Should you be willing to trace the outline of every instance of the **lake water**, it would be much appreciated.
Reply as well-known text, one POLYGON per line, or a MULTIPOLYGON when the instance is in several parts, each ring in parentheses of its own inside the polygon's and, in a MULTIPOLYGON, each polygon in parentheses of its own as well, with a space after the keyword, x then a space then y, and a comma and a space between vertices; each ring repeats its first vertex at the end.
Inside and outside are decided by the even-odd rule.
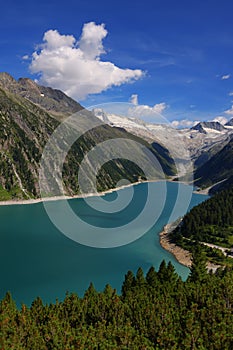
MULTIPOLYGON (((141 266, 146 272, 152 264, 157 269, 163 259, 173 262, 177 272, 185 279, 188 275, 189 270, 177 262, 172 255, 164 250, 159 243, 159 233, 167 222, 185 214, 182 199, 176 205, 176 211, 171 219, 171 213, 177 198, 178 188, 185 192, 190 191, 190 186, 169 182, 165 182, 167 191, 166 201, 163 211, 154 226, 150 229, 143 236, 132 243, 115 248, 106 249, 88 247, 71 240, 61 233, 51 222, 47 215, 42 203, 27 205, 0 206, 1 225, 0 242, 0 298, 2 298, 9 289, 18 305, 22 302, 29 305, 35 297, 40 296, 44 302, 54 302, 56 298, 63 299, 66 291, 77 292, 81 297, 91 282, 93 282, 97 290, 102 290, 108 282, 120 292, 122 282, 127 271, 131 270, 135 272, 141 266)), ((116 214, 99 212, 89 207, 83 199, 73 199, 68 202, 72 208, 83 220, 95 225, 111 229, 114 225, 125 224, 141 211, 149 188, 145 183, 133 187, 134 191, 133 201, 123 210, 116 214)), ((193 194, 189 208, 198 204, 209 197, 199 194, 193 194)), ((61 201, 55 201, 48 204, 62 217, 61 201)), ((112 192, 103 197, 110 202, 116 198, 117 192, 112 192)), ((156 181, 153 185, 159 194, 162 183, 156 181)), ((154 208, 151 208, 146 217, 152 217, 154 208)), ((143 230, 147 222, 138 228, 143 230)), ((128 187, 120 191, 129 191, 128 187)), ((159 197, 154 200, 159 203, 159 197)), ((95 201, 96 196, 90 200, 95 201)))

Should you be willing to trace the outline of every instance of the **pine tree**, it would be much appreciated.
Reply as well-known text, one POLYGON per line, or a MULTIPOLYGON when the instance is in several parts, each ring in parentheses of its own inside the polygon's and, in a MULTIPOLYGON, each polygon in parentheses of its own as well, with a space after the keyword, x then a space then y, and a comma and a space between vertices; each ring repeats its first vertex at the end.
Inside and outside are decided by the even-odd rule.
POLYGON ((146 284, 146 282, 143 271, 141 267, 140 266, 138 270, 137 270, 135 282, 136 282, 136 286, 139 286, 140 287, 146 284))
POLYGON ((147 273, 146 278, 147 283, 151 286, 154 287, 158 284, 157 272, 155 270, 153 266, 152 266, 147 273))
POLYGON ((167 272, 167 268, 165 260, 163 260, 160 265, 158 273, 159 280, 162 282, 166 280, 167 272))
POLYGON ((127 293, 128 292, 132 290, 132 289, 135 285, 135 278, 132 272, 133 271, 128 271, 126 275, 125 274, 125 279, 123 283, 121 293, 122 291, 122 296, 125 297, 127 293))
POLYGON ((192 257, 192 261, 191 272, 189 277, 189 281, 195 282, 198 281, 203 281, 207 278, 208 274, 207 275, 206 261, 207 263, 206 257, 201 248, 200 245, 196 245, 193 251, 192 257))

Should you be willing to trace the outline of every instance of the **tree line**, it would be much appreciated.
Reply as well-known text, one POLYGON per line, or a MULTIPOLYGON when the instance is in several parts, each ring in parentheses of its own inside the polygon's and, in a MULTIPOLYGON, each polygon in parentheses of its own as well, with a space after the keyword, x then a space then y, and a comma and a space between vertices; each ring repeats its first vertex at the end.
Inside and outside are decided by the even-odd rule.
POLYGON ((233 348, 233 272, 231 268, 220 269, 213 273, 208 273, 205 266, 206 262, 205 258, 201 251, 197 248, 193 256, 193 262, 188 280, 184 281, 178 276, 172 264, 162 262, 158 271, 151 267, 145 276, 141 268, 134 274, 131 270, 126 274, 120 295, 108 284, 102 292, 97 292, 92 283, 82 298, 74 293, 67 293, 64 300, 45 305, 39 297, 33 301, 30 307, 23 305, 18 310, 9 292, 0 303, 0 349, 57 350, 119 349, 176 350, 189 349, 228 350, 233 348))

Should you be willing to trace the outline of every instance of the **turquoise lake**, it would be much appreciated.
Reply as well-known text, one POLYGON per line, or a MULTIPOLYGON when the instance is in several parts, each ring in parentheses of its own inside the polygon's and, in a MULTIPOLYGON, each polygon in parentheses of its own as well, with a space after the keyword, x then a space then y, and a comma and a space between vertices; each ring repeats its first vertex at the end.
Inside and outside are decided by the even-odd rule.
MULTIPOLYGON (((18 305, 25 303, 29 305, 39 295, 45 303, 53 302, 57 299, 63 299, 67 291, 77 292, 81 297, 92 281, 97 290, 102 290, 108 282, 120 292, 123 279, 128 270, 136 271, 140 265, 146 272, 152 264, 157 269, 163 259, 173 263, 178 273, 185 279, 189 273, 189 269, 179 264, 170 253, 166 252, 159 244, 159 233, 167 222, 171 221, 171 213, 177 198, 178 188, 185 192, 190 190, 189 186, 172 182, 165 182, 167 192, 165 205, 161 214, 155 224, 140 238, 129 244, 115 248, 94 248, 82 245, 66 237, 51 223, 42 203, 23 205, 0 206, 1 229, 0 238, 0 281, 0 299, 4 296, 7 291, 11 292, 18 305)), ((125 209, 115 214, 99 212, 87 205, 83 199, 75 199, 69 200, 69 205, 83 220, 93 225, 110 229, 116 225, 124 225, 143 210, 143 206, 148 192, 148 184, 144 183, 133 187, 134 191, 134 198, 125 209)), ((208 198, 208 196, 193 193, 189 209, 208 198)), ((64 221, 66 220, 62 211, 61 201, 54 201, 49 204, 53 210, 57 212, 64 221)), ((182 200, 176 204, 176 211, 172 218, 173 220, 185 214, 182 200)), ((116 198, 117 192, 107 194, 103 197, 106 201, 110 202, 116 198)), ((151 185, 159 192, 162 183, 156 182, 151 185)), ((151 208, 145 215, 150 218, 155 208, 151 208)), ((155 205, 160 202, 159 194, 155 201, 155 205)), ((138 229, 144 229, 142 225, 147 225, 146 220, 138 229)), ((129 191, 128 187, 120 191, 129 191)), ((92 197, 91 201, 95 201, 97 197, 92 197)))

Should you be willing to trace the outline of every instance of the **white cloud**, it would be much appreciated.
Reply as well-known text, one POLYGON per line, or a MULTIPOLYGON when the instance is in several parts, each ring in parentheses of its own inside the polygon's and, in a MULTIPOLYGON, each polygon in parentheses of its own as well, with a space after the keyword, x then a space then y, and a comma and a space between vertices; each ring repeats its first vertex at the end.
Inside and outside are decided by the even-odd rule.
POLYGON ((221 123, 223 125, 227 123, 228 119, 226 117, 222 116, 218 116, 214 118, 213 121, 221 123))
POLYGON ((21 58, 24 60, 29 60, 30 58, 30 56, 29 55, 25 55, 21 58))
POLYGON ((106 90, 113 86, 119 86, 122 84, 131 82, 140 78, 145 74, 139 69, 123 69, 118 67, 111 62, 105 61, 101 61, 101 56, 105 51, 102 43, 108 32, 103 24, 98 25, 93 22, 84 24, 79 42, 73 35, 62 35, 56 30, 50 30, 45 33, 43 38, 43 42, 33 54, 30 69, 32 73, 40 73, 39 83, 53 87, 62 90, 70 96, 79 100, 83 100, 90 94, 96 94, 106 90))
POLYGON ((226 80, 230 78, 232 76, 230 74, 226 74, 226 75, 221 76, 221 80, 226 80))
POLYGON ((138 104, 138 95, 134 94, 133 93, 130 100, 133 105, 134 103, 134 107, 130 107, 128 111, 128 116, 139 118, 144 118, 153 117, 157 118, 168 106, 164 102, 156 104, 153 106, 146 105, 142 105, 138 104))
POLYGON ((229 94, 229 96, 233 96, 233 92, 229 92, 228 96, 229 94))
POLYGON ((81 37, 79 42, 79 46, 80 50, 84 53, 85 58, 90 59, 92 60, 100 57, 100 55, 105 53, 105 52, 102 41, 106 37, 108 33, 104 26, 104 24, 98 25, 97 25, 93 22, 88 23, 84 24, 81 37))
POLYGON ((233 104, 230 109, 223 112, 226 114, 229 115, 233 115, 233 104))
POLYGON ((175 120, 171 122, 171 125, 175 128, 190 128, 194 126, 200 122, 198 121, 194 121, 186 119, 182 119, 184 120, 175 120))
POLYGON ((152 107, 151 107, 147 105, 134 105, 136 106, 129 109, 129 115, 139 118, 146 117, 155 117, 159 114, 161 114, 167 107, 166 103, 162 102, 163 103, 156 104, 152 107))
POLYGON ((132 96, 131 94, 130 102, 135 105, 138 105, 138 95, 137 94, 133 94, 132 96))

